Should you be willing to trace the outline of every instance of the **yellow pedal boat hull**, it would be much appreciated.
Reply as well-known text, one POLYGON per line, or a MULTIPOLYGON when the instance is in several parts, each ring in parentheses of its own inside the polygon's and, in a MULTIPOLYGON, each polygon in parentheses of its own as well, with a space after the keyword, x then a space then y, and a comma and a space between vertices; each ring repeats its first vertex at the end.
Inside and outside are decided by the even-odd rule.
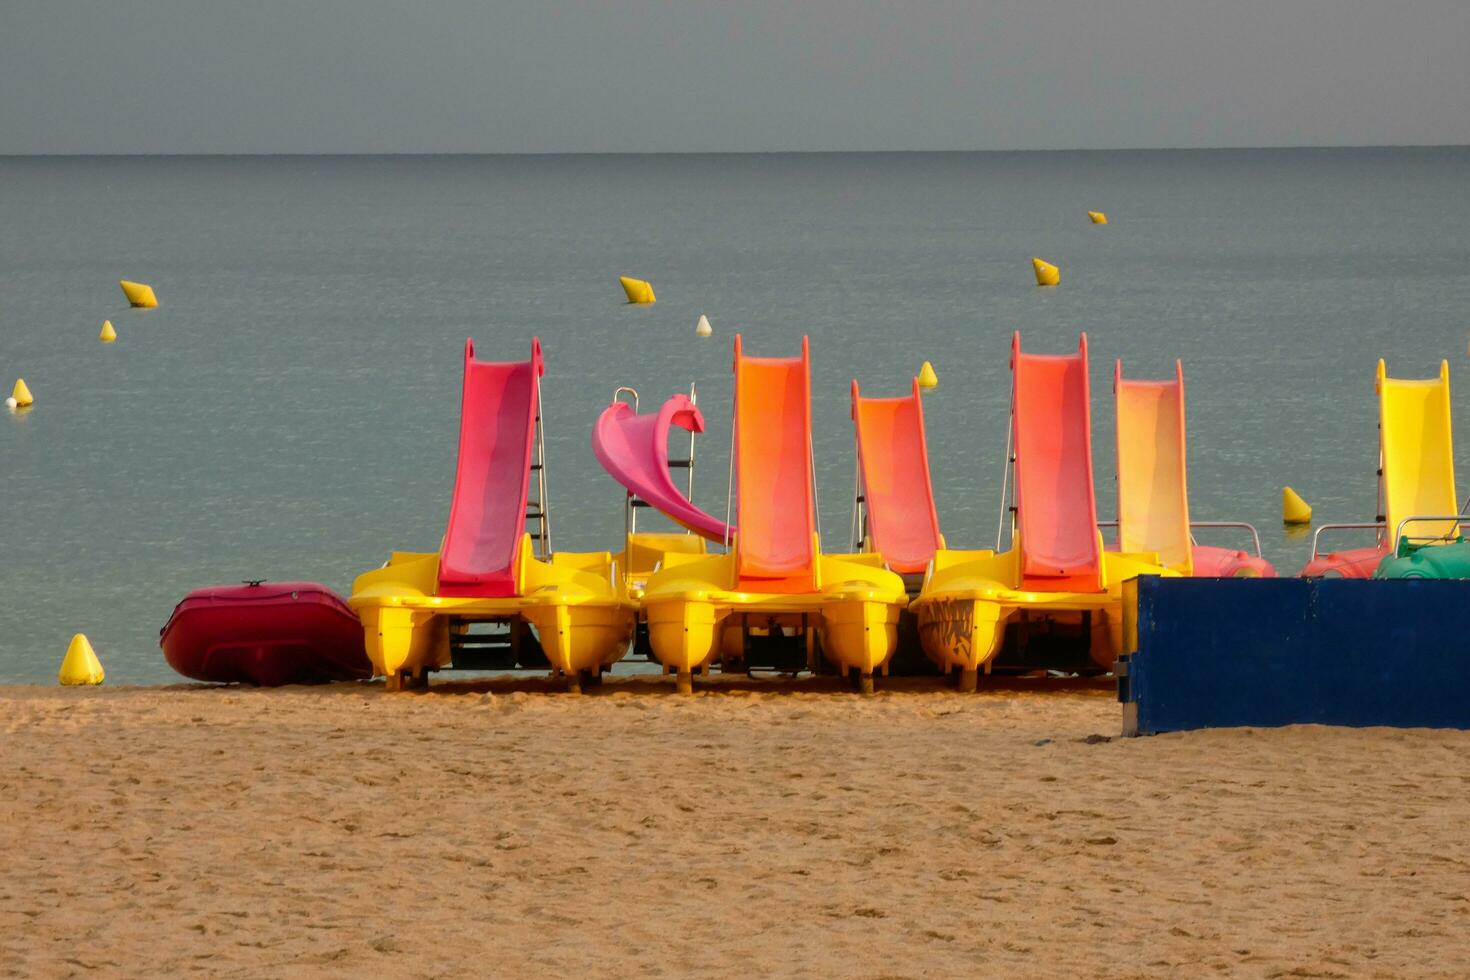
POLYGON ((635 623, 636 605, 627 595, 610 555, 556 553, 548 563, 532 558, 529 537, 522 540, 517 572, 518 596, 495 598, 437 595, 438 553, 394 553, 385 566, 357 577, 348 603, 362 619, 368 655, 377 674, 392 678, 403 675, 418 675, 450 665, 450 627, 471 622, 523 622, 534 628, 553 671, 572 677, 583 671, 597 672, 621 659, 627 651, 635 623))
POLYGON ((938 551, 919 595, 911 603, 924 653, 944 671, 987 671, 1004 644, 1006 627, 1026 615, 1079 623, 1090 613, 1089 656, 1098 666, 1109 670, 1122 648, 1124 582, 1143 574, 1175 575, 1159 565, 1156 554, 1103 553, 1103 581, 1107 587, 1101 592, 1042 591, 1020 588, 1019 548, 998 554, 990 551, 938 551))
POLYGON ((682 674, 703 668, 739 643, 741 631, 755 623, 759 629, 791 628, 820 631, 822 653, 837 669, 867 675, 885 670, 897 646, 899 613, 907 601, 901 577, 882 568, 877 556, 820 556, 818 580, 822 584, 820 592, 797 594, 749 592, 728 587, 736 579, 734 555, 696 556, 668 555, 662 569, 648 579, 641 602, 654 655, 665 668, 682 674))

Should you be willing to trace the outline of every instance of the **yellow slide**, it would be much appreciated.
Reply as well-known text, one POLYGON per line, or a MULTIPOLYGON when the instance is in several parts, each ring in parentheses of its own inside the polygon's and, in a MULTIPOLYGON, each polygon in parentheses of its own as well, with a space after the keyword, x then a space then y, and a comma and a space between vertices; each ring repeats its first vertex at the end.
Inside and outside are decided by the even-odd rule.
MULTIPOLYGON (((1379 360, 1377 368, 1380 413, 1384 507, 1389 554, 1397 552, 1400 523, 1413 515, 1454 515, 1460 511, 1455 487, 1448 364, 1442 360, 1438 378, 1406 380, 1387 378, 1384 360, 1379 360)), ((1408 538, 1420 540, 1433 539, 1454 540, 1457 535, 1457 522, 1413 522, 1403 529, 1408 538)))

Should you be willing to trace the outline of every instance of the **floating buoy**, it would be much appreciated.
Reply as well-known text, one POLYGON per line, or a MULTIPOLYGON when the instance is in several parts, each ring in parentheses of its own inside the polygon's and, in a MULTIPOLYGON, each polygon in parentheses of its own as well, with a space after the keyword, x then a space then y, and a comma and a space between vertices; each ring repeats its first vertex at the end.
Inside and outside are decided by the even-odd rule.
POLYGON ((131 306, 141 308, 153 308, 158 306, 158 302, 152 287, 146 284, 124 280, 120 280, 119 284, 131 306))
POLYGON ((14 384, 11 396, 17 407, 25 408, 31 406, 34 402, 34 398, 29 388, 23 378, 19 378, 14 384))
POLYGON ((924 389, 932 389, 936 387, 938 383, 938 379, 931 362, 926 360, 923 363, 917 378, 919 386, 924 389))
POLYGON ((58 673, 59 684, 70 686, 98 685, 103 683, 105 675, 102 667, 91 644, 84 634, 78 633, 71 640, 58 673))
POLYGON ((1288 524, 1311 524, 1312 508, 1306 501, 1291 488, 1288 486, 1283 488, 1282 495, 1282 501, 1283 523, 1288 524))
POLYGON ((701 314, 697 322, 695 332, 697 337, 708 337, 712 336, 712 327, 706 315, 701 314))
POLYGON ((5 406, 12 411, 16 410, 18 407, 17 400, 13 397, 7 397, 5 400, 5 406))
POLYGON ((117 332, 109 320, 105 320, 99 333, 99 341, 105 344, 117 341, 117 332))
POLYGON ((649 282, 628 277, 619 277, 619 281, 624 289, 630 304, 650 304, 655 302, 656 298, 652 287, 649 282))
POLYGON ((1095 225, 1105 225, 1109 223, 1105 213, 1097 211, 1088 211, 1087 213, 1091 221, 1095 225))
POLYGON ((1059 267, 1034 256, 1032 260, 1036 279, 1038 286, 1056 286, 1059 282, 1059 267))

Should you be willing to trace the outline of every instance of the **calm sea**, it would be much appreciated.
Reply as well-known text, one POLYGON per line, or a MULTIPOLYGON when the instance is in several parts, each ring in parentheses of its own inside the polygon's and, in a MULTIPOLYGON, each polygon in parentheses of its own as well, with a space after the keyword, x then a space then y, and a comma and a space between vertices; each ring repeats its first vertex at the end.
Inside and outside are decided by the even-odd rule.
MULTIPOLYGON (((0 411, 0 682, 50 682, 72 632, 89 633, 113 682, 169 682, 156 634, 189 588, 250 578, 320 580, 341 590, 394 549, 435 549, 444 530, 454 465, 462 344, 471 335, 485 358, 524 359, 533 334, 543 341, 551 507, 559 549, 619 548, 622 495, 589 453, 589 427, 618 384, 638 387, 646 405, 696 382, 710 433, 701 443, 696 499, 723 514, 729 434, 731 340, 739 330, 754 354, 787 355, 812 336, 817 472, 826 548, 846 547, 854 466, 848 387, 855 376, 868 394, 903 393, 923 359, 933 360, 941 385, 925 402, 940 524, 953 547, 988 547, 995 539, 1006 428, 1009 334, 1019 328, 1030 351, 1070 351, 1084 329, 1092 351, 1094 451, 1100 514, 1113 513, 1113 359, 1133 377, 1166 377, 1182 357, 1188 392, 1193 516, 1255 522, 1268 557, 1290 572, 1302 564, 1309 541, 1282 532, 1279 488, 1291 483, 1329 520, 1371 520, 1374 506, 1376 358, 1398 376, 1432 376, 1443 357, 1460 373, 1470 333, 1470 148, 1275 151, 663 156, 0 159, 0 383, 24 375, 39 402, 22 416, 0 411), (654 307, 625 306, 617 275, 650 278, 659 296, 654 307), (153 283, 161 308, 127 311, 117 279, 153 283), (1034 287, 1031 255, 1061 266, 1060 288, 1034 287), (111 347, 95 339, 104 318, 121 334, 111 347), (715 325, 713 340, 693 335, 701 312, 715 325), (1112 223, 1094 228, 1086 210, 1106 210, 1112 223)), ((1455 412, 1470 427, 1469 386, 1458 386, 1455 412)))

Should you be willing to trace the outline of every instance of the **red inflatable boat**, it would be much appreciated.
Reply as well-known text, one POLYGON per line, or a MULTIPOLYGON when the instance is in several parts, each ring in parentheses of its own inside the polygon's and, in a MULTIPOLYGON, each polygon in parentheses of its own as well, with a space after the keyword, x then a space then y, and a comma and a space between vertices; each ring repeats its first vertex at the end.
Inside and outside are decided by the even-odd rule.
POLYGON ((361 621, 333 591, 315 582, 257 582, 234 586, 215 586, 194 590, 178 604, 160 634, 160 645, 170 666, 184 676, 200 681, 277 686, 369 678, 372 672, 365 650, 361 621))

